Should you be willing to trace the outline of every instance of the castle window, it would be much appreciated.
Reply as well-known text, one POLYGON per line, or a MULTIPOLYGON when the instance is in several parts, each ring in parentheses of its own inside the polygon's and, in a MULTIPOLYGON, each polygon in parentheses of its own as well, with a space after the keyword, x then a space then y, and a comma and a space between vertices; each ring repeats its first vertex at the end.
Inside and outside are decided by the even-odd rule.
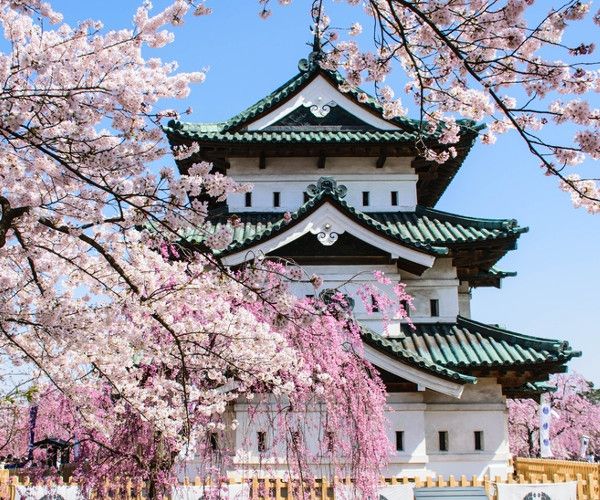
POLYGON ((252 207, 252 194, 251 192, 247 192, 246 194, 245 192, 245 207, 252 207))
POLYGON ((380 312, 379 305, 377 299, 374 295, 371 295, 371 304, 372 312, 380 312))
POLYGON ((481 451, 484 449, 483 442, 483 431, 474 431, 474 449, 477 451, 481 451))
POLYGON ((281 195, 280 197, 280 192, 273 192, 273 206, 276 207, 280 207, 280 201, 281 195))
POLYGON ((391 194, 391 205, 394 206, 398 206, 398 192, 396 191, 392 191, 391 194))
POLYGON ((334 450, 334 433, 330 431, 329 431, 325 433, 325 437, 327 445, 327 451, 331 454, 334 450))
POLYGON ((401 303, 401 305, 403 309, 406 313, 406 317, 410 317, 410 308, 409 304, 407 300, 402 300, 401 303))
POLYGON ((301 439, 301 435, 299 431, 292 431, 291 434, 291 439, 293 447, 297 449, 300 448, 300 447, 302 443, 301 439))
POLYGON ((439 315, 439 300, 437 299, 431 299, 430 302, 430 312, 432 317, 438 317, 439 315))
POLYGON ((211 433, 209 437, 210 441, 210 447, 213 451, 217 451, 219 447, 218 444, 218 437, 216 433, 211 433))
POLYGON ((310 198, 308 193, 307 192, 303 192, 303 203, 307 203, 308 202, 310 198))
POLYGON ((367 191, 363 191, 362 194, 362 205, 365 206, 369 206, 370 203, 369 202, 370 193, 367 191))
POLYGON ((448 451, 449 447, 448 438, 448 432, 446 431, 439 431, 438 433, 439 445, 439 451, 448 451))
POLYGON ((258 431, 260 432, 257 432, 257 448, 259 453, 263 453, 266 452, 267 446, 267 439, 266 432, 262 431, 258 431))
POLYGON ((396 451, 404 451, 404 435, 403 431, 396 431, 395 435, 396 437, 396 451))

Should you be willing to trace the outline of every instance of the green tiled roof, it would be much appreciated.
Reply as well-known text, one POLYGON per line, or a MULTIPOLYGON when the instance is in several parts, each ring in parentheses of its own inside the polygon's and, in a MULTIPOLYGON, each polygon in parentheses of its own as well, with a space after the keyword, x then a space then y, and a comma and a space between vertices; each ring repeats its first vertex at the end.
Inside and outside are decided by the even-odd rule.
POLYGON ((324 131, 320 130, 284 131, 261 130, 251 131, 228 132, 224 130, 225 124, 211 124, 208 128, 204 124, 184 123, 170 121, 168 125, 164 130, 168 133, 175 134, 183 138, 201 141, 237 144, 254 144, 258 143, 271 144, 316 143, 355 143, 396 144, 400 143, 413 144, 418 138, 417 133, 410 133, 400 130, 393 131, 373 130, 358 131, 354 130, 348 131, 324 131))
POLYGON ((439 364, 436 363, 429 358, 420 355, 413 350, 405 349, 398 343, 391 339, 386 338, 370 330, 363 327, 362 332, 363 339, 367 344, 384 351, 391 352, 396 357, 401 358, 403 362, 432 373, 440 377, 463 383, 475 383, 477 379, 471 376, 463 374, 439 364))
MULTIPOLYGON (((245 126, 256 118, 276 107, 298 91, 315 77, 320 74, 337 87, 347 83, 339 73, 321 68, 317 63, 303 60, 299 63, 300 72, 268 95, 227 121, 218 123, 184 123, 171 120, 165 128, 165 132, 186 138, 202 141, 215 141, 229 143, 299 143, 314 142, 337 143, 355 143, 359 142, 388 143, 414 142, 417 138, 434 137, 438 134, 427 132, 420 121, 403 117, 386 120, 398 126, 400 130, 328 131, 323 130, 307 131, 276 131, 270 130, 248 131, 245 126)), ((378 101, 361 89, 352 89, 345 94, 358 105, 369 110, 381 118, 384 111, 378 101)), ((484 127, 471 120, 457 120, 464 132, 470 132, 473 137, 484 127)))
MULTIPOLYGON (((325 189, 320 191, 296 211, 290 214, 291 218, 287 222, 282 213, 276 214, 261 213, 257 214, 250 214, 240 213, 241 224, 234 229, 234 238, 232 243, 224 252, 231 253, 253 245, 261 241, 267 240, 275 235, 285 231, 296 223, 304 219, 324 203, 328 201, 335 205, 344 213, 376 232, 389 239, 432 255, 444 255, 448 253, 448 249, 442 245, 438 245, 441 241, 415 238, 410 232, 399 231, 397 227, 387 225, 365 213, 358 210, 350 205, 335 191, 325 189)), ((206 229, 209 232, 218 230, 221 224, 229 222, 225 220, 213 219, 213 223, 208 225, 206 229)), ((191 242, 200 241, 203 237, 200 233, 195 232, 184 235, 184 239, 191 242)))
MULTIPOLYGON (((336 86, 345 85, 346 81, 339 73, 321 68, 316 61, 300 60, 299 65, 300 72, 268 95, 227 121, 223 123, 223 131, 232 131, 251 121, 258 116, 272 109, 292 95, 313 79, 317 74, 321 74, 336 86)), ((375 99, 361 89, 352 89, 346 94, 363 107, 369 109, 379 116, 383 115, 383 109, 375 99), (366 101, 362 102, 358 100, 359 93, 367 96, 366 101)), ((406 130, 413 131, 419 128, 420 121, 400 117, 388 120, 406 130)), ((462 124, 475 127, 475 122, 462 120, 462 124)))
MULTIPOLYGON (((379 344, 394 352, 400 349, 415 353, 421 357, 446 368, 463 372, 479 368, 504 368, 553 363, 563 363, 581 354, 570 348, 568 342, 529 336, 513 332, 458 316, 456 323, 417 323, 414 330, 408 325, 402 325, 402 333, 401 337, 387 338, 385 344, 379 344)), ((366 339, 369 343, 375 334, 371 334, 366 339)))
POLYGON ((507 397, 515 399, 533 399, 539 402, 540 395, 544 393, 554 392, 558 389, 556 386, 546 382, 528 382, 518 387, 512 388, 508 388, 505 392, 507 397))
MULTIPOLYGON (((408 246, 439 254, 447 253, 446 249, 456 244, 464 244, 514 238, 529 229, 520 227, 514 219, 479 219, 461 216, 418 206, 414 212, 386 212, 364 213, 349 205, 334 192, 322 192, 317 196, 312 198, 295 212, 291 214, 291 222, 285 222, 283 213, 259 212, 243 212, 236 214, 241 221, 234 229, 233 244, 227 249, 228 253, 253 245, 286 230, 289 224, 304 218, 327 199, 345 212, 388 237, 408 246)), ((212 223, 207 226, 207 232, 215 231, 228 222, 228 217, 223 216, 212 219, 212 223)), ((188 235, 188 239, 200 238, 194 234, 188 235)))

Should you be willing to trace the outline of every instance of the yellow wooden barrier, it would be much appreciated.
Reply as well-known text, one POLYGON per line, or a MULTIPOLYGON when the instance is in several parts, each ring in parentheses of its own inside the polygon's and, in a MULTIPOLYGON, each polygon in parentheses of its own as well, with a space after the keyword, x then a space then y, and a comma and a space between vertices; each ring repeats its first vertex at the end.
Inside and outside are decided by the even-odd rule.
MULTIPOLYGON (((495 484, 502 483, 532 484, 542 482, 559 483, 577 479, 577 500, 599 500, 599 481, 593 472, 586 475, 580 473, 566 472, 545 473, 540 470, 535 473, 539 476, 530 478, 521 473, 506 479, 498 477, 485 477, 481 479, 475 476, 469 479, 463 474, 458 481, 453 475, 446 478, 441 476, 421 478, 382 478, 382 484, 401 484, 412 483, 417 488, 426 486, 441 487, 484 487, 490 500, 497 500, 495 484)), ((245 480, 237 478, 228 480, 228 484, 248 483, 251 489, 250 496, 253 500, 290 500, 294 497, 291 485, 280 478, 260 478, 256 476, 245 480)), ((127 500, 146 500, 142 483, 135 482, 130 479, 120 480, 116 479, 112 481, 105 481, 90 498, 94 500, 122 499, 127 500)), ((334 477, 331 483, 327 478, 317 479, 299 484, 297 500, 334 500, 335 486, 340 484, 351 486, 352 482, 350 478, 339 479, 334 477)), ((27 477, 9 476, 9 471, 0 469, 0 500, 14 500, 16 487, 20 485, 32 485, 27 477)), ((196 485, 209 484, 211 480, 204 481, 200 478, 194 478, 193 482, 186 478, 182 485, 196 485)))
POLYGON ((577 461, 546 459, 526 458, 518 457, 514 459, 515 474, 530 482, 544 482, 544 478, 552 478, 552 482, 560 482, 578 479, 578 496, 579 500, 586 499, 595 500, 600 499, 600 464, 577 461))

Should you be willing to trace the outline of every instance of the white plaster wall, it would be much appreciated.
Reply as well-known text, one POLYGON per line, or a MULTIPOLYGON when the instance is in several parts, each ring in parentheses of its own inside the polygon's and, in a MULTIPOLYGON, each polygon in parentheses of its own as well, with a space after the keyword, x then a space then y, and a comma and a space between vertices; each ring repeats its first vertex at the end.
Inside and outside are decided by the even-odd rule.
POLYGON ((459 308, 459 314, 464 317, 469 318, 471 317, 471 305, 470 307, 471 299, 471 290, 467 282, 461 282, 458 290, 459 308))
POLYGON ((505 398, 501 394, 501 386, 493 379, 480 378, 476 385, 467 385, 459 401, 429 391, 426 395, 425 431, 430 470, 438 474, 449 475, 477 475, 481 477, 487 474, 505 476, 510 472, 509 467, 510 453, 508 445, 508 436, 505 398), (448 431, 449 450, 445 452, 439 451, 438 431, 448 431), (474 450, 474 431, 483 431, 483 451, 474 450))
MULTIPOLYGON (((401 281, 396 265, 348 265, 344 266, 302 266, 308 278, 315 273, 323 279, 323 285, 318 291, 309 283, 292 283, 292 291, 298 296, 317 295, 326 288, 337 288, 343 293, 355 299, 354 315, 358 321, 376 332, 383 333, 384 325, 380 313, 368 313, 361 299, 357 295, 357 290, 367 284, 376 284, 378 289, 387 294, 393 296, 392 285, 401 281), (391 286, 385 286, 374 281, 374 271, 382 271, 392 282, 391 286)), ((385 333, 392 336, 400 334, 399 323, 389 324, 385 333)))
POLYGON ((412 321, 417 322, 455 322, 459 312, 458 289, 459 283, 455 269, 450 258, 437 258, 433 266, 420 276, 413 275, 409 273, 403 273, 401 279, 406 285, 406 290, 413 298, 414 309, 410 313, 412 321), (437 299, 439 303, 439 317, 431 317, 430 299, 437 299))
MULTIPOLYGON (((437 258, 432 268, 428 270, 420 277, 407 273, 400 273, 396 265, 355 265, 333 266, 303 266, 307 278, 313 274, 323 277, 323 284, 321 289, 316 291, 310 283, 294 283, 291 290, 299 296, 314 295, 327 288, 337 288, 355 299, 355 306, 354 313, 359 321, 375 331, 392 336, 400 334, 398 324, 390 324, 387 330, 383 333, 383 323, 378 313, 369 314, 356 294, 358 288, 368 283, 375 283, 374 271, 382 271, 393 283, 404 282, 407 286, 406 291, 412 296, 415 309, 410 311, 410 315, 413 322, 455 322, 459 311, 458 290, 459 282, 456 278, 456 270, 452 265, 451 259, 437 258), (437 318, 430 315, 430 299, 438 299, 440 314, 437 318)), ((377 284, 379 289, 391 295, 393 291, 388 287, 377 284)))
POLYGON ((379 169, 375 167, 376 158, 345 158, 341 157, 327 158, 325 169, 317 169, 317 158, 308 157, 304 158, 266 158, 266 169, 258 169, 258 158, 232 158, 228 175, 239 181, 253 184, 252 199, 252 207, 245 207, 245 194, 229 194, 227 201, 231 212, 257 211, 296 211, 304 202, 304 194, 309 184, 315 184, 321 176, 333 176, 339 184, 344 185, 349 189, 345 199, 349 204, 365 212, 380 211, 414 211, 417 202, 416 193, 416 184, 418 177, 410 165, 413 157, 389 158, 384 168, 379 169), (273 192, 280 192, 281 207, 273 207, 273 192), (362 206, 362 191, 369 191, 369 206, 362 206), (391 205, 391 191, 398 191, 398 206, 391 205))
MULTIPOLYGON (((504 477, 513 470, 509 467, 510 454, 508 449, 505 401, 499 385, 492 379, 480 379, 480 384, 467 386, 461 399, 444 396, 429 390, 422 392, 389 394, 386 412, 387 432, 392 448, 389 464, 382 474, 387 477, 421 477, 441 475, 468 476, 498 475, 504 477), (450 448, 449 452, 438 452, 438 430, 448 430, 450 448), (476 429, 484 431, 484 451, 475 451, 473 433, 476 429), (404 452, 395 452, 395 431, 404 431, 404 452)), ((268 453, 258 455, 256 434, 260 429, 269 432, 270 440, 274 440, 273 425, 266 416, 258 415, 248 416, 248 405, 242 402, 235 405, 235 415, 239 423, 236 433, 236 448, 238 452, 231 473, 242 475, 257 472, 264 474, 283 475, 288 471, 283 443, 270 442, 268 453)), ((308 422, 302 429, 310 429, 303 435, 309 449, 316 450, 322 435, 322 414, 316 407, 308 409, 299 417, 308 422)), ((329 473, 327 460, 310 464, 316 474, 329 473)))

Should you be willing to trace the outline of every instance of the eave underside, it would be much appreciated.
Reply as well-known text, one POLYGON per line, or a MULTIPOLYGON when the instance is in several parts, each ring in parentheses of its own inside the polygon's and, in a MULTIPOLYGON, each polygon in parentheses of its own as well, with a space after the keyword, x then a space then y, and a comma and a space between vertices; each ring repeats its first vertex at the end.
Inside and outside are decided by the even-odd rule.
MULTIPOLYGON (((200 146, 200 151, 191 158, 177 163, 181 173, 185 175, 191 164, 202 161, 212 162, 218 170, 226 174, 230 158, 256 158, 257 163, 262 162, 260 167, 268 169, 269 158, 301 157, 314 158, 315 166, 326 165, 327 157, 357 157, 372 158, 374 170, 384 165, 387 158, 396 157, 415 157, 412 164, 419 177, 417 188, 417 198, 420 205, 432 208, 437 203, 462 165, 474 142, 476 134, 466 134, 456 146, 457 156, 441 164, 421 158, 415 144, 417 140, 394 139, 394 132, 385 132, 390 137, 384 141, 375 140, 353 139, 331 142, 325 140, 313 141, 295 141, 287 140, 272 141, 255 141, 229 142, 225 139, 219 140, 212 140, 202 137, 198 139, 183 137, 166 129, 171 146, 189 145, 195 142, 200 146)), ((431 143, 427 146, 438 151, 444 149, 434 142, 426 141, 431 143)), ((281 133, 282 136, 293 136, 293 133, 281 133)), ((257 135, 261 133, 248 134, 257 135)))

